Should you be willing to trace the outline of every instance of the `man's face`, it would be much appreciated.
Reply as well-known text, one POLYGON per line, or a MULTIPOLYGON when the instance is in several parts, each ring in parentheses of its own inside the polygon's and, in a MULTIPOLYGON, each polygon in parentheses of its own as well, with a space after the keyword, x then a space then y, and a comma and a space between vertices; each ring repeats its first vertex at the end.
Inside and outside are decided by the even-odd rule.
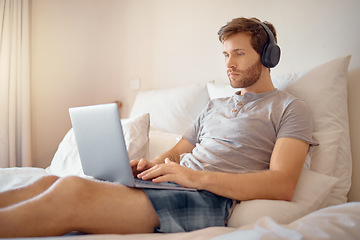
POLYGON ((223 53, 226 60, 227 74, 229 78, 231 86, 235 88, 246 88, 251 86, 257 82, 261 75, 263 66, 261 62, 260 55, 255 51, 251 45, 251 37, 249 34, 241 33, 236 34, 232 35, 225 40, 223 44, 223 53))

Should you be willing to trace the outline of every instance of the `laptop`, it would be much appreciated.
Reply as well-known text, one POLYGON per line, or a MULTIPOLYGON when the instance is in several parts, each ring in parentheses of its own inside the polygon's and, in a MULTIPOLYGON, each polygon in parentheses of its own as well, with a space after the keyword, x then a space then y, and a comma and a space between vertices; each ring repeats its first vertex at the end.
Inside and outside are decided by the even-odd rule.
POLYGON ((144 181, 133 176, 122 128, 118 107, 114 102, 109 104, 105 104, 71 108, 70 107, 69 112, 73 128, 81 162, 83 169, 85 175, 91 176, 97 179, 112 182, 116 182, 129 187, 142 188, 165 189, 187 190, 196 191, 196 189, 183 187, 177 184, 169 182, 163 183, 154 183, 151 181, 144 181))

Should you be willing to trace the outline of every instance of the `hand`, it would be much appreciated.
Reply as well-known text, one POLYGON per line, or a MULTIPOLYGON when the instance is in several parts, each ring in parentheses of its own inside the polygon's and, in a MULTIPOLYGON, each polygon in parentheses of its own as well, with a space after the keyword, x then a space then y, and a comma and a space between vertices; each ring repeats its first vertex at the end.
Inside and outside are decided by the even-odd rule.
POLYGON ((133 175, 135 177, 140 173, 156 165, 156 164, 151 162, 144 158, 143 158, 139 160, 132 160, 130 161, 130 165, 132 169, 133 175))
POLYGON ((157 164, 150 168, 138 174, 137 177, 144 180, 151 180, 156 183, 165 182, 174 182, 181 185, 185 187, 196 188, 197 179, 200 177, 201 172, 192 170, 186 167, 182 166, 177 163, 173 162, 167 158, 164 164, 157 164))

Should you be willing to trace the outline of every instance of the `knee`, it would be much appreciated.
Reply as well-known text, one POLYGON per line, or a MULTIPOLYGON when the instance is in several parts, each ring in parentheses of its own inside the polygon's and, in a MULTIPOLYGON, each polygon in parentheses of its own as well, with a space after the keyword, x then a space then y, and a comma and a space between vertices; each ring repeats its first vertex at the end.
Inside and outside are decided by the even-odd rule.
POLYGON ((81 198, 86 199, 86 198, 90 193, 91 195, 91 190, 89 186, 89 180, 80 177, 74 176, 66 176, 68 177, 59 178, 56 183, 53 190, 55 192, 62 195, 62 199, 72 200, 77 201, 81 200, 81 198))
POLYGON ((37 181, 44 185, 51 185, 59 179, 59 177, 54 175, 45 175, 47 176, 43 176, 37 181))
POLYGON ((56 183, 56 188, 61 189, 62 189, 62 191, 66 190, 70 190, 74 191, 81 190, 81 188, 85 187, 85 179, 75 176, 69 176, 65 177, 59 178, 57 182, 56 183))
POLYGON ((59 178, 59 177, 51 175, 47 175, 49 176, 43 176, 31 184, 30 187, 34 188, 35 189, 39 189, 39 191, 43 191, 48 188, 56 182, 59 178))

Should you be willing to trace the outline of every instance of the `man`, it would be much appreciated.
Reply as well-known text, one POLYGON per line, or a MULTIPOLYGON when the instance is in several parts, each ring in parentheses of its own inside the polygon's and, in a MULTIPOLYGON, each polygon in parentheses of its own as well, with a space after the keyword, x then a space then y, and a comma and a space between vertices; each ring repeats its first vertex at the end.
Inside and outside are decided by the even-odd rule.
MULTIPOLYGON (((224 226, 230 214, 234 200, 267 199, 291 200, 311 141, 312 126, 310 113, 304 102, 274 88, 271 81, 269 68, 265 67, 261 59, 262 49, 268 41, 268 34, 257 19, 238 18, 233 20, 219 30, 219 38, 222 43, 229 80, 232 87, 242 90, 230 98, 212 100, 174 148, 151 161, 144 159, 131 161, 134 175, 145 180, 157 182, 171 181, 186 187, 197 188, 197 192, 183 191, 140 189, 130 188, 117 184, 90 180, 77 177, 58 178, 54 176, 48 176, 27 187, 0 194, 0 237, 61 235, 71 231, 80 231, 90 233, 137 233, 189 231, 210 226, 224 226)), ((276 39, 275 30, 271 24, 267 24, 276 39)))

